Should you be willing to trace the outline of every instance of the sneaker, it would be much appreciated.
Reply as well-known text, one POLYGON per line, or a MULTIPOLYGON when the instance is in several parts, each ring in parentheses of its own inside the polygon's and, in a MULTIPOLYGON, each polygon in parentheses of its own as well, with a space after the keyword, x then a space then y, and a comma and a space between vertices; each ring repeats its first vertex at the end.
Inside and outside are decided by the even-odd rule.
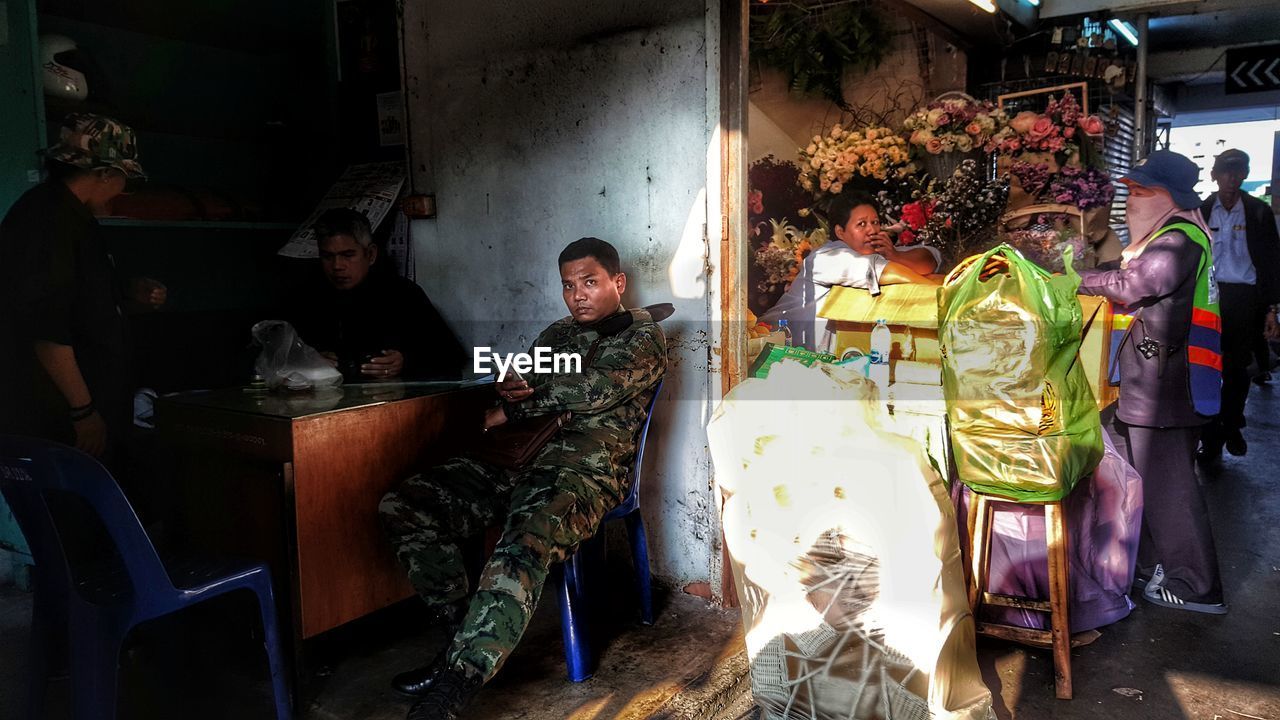
POLYGON ((1157 563, 1154 571, 1150 577, 1143 577, 1136 572, 1134 578, 1132 588, 1138 591, 1144 593, 1149 589, 1162 586, 1165 576, 1162 564, 1157 563))
POLYGON ((1149 585, 1142 598, 1153 604, 1171 609, 1182 610, 1215 615, 1225 615, 1229 611, 1224 603, 1209 604, 1183 600, 1163 586, 1158 585, 1154 586, 1149 585))
POLYGON ((469 675, 456 668, 448 668, 441 672, 428 692, 410 708, 406 720, 458 720, 461 712, 470 702, 483 684, 480 679, 469 675))

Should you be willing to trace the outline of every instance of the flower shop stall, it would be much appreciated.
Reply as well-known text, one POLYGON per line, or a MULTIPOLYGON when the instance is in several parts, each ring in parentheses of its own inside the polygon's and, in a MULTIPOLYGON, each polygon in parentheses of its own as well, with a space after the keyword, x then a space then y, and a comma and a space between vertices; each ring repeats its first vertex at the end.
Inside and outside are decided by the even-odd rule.
MULTIPOLYGON (((878 417, 947 483, 960 518, 967 510, 967 486, 1022 499, 1060 501, 1073 530, 1053 546, 1058 565, 1046 565, 1042 539, 1048 526, 1035 511, 1001 509, 994 518, 992 585, 977 592, 1046 598, 1049 578, 1061 589, 1051 603, 1058 629, 1088 630, 1126 616, 1140 511, 1140 479, 1103 440, 1098 412, 1116 397, 1108 377, 1111 326, 1110 307, 1101 299, 1074 296, 1079 280, 1074 270, 1109 259, 1107 216, 1116 189, 1100 158, 1101 119, 1089 114, 1071 88, 1053 88, 1013 103, 983 101, 951 92, 909 113, 898 127, 836 123, 798 150, 794 160, 770 156, 753 165, 749 174, 754 269, 760 282, 757 311, 795 280, 805 257, 837 239, 834 226, 849 219, 829 215, 836 197, 853 192, 871 198, 897 247, 931 246, 943 256, 941 274, 907 283, 884 277, 870 290, 838 283, 830 287, 817 312, 828 328, 821 348, 773 348, 779 337, 759 327, 760 358, 750 383, 785 402, 812 390, 792 367, 809 366, 808 381, 830 377, 838 384, 865 378, 860 404, 833 403, 819 414, 811 403, 792 403, 793 418, 761 438, 742 440, 757 458, 789 445, 801 428, 878 417), (869 366, 882 360, 874 335, 889 330, 888 372, 878 378, 869 366), (1001 259, 1011 277, 987 273, 993 261, 1001 259), (1124 532, 1100 532, 1099 517, 1124 532), (1034 475, 1039 487, 1018 486, 1034 475), (1088 490, 1071 494, 1077 481, 1088 490)), ((771 489, 773 502, 743 500, 753 489, 733 478, 725 497, 753 505, 747 515, 727 517, 726 528, 754 522, 738 544, 761 547, 758 535, 776 509, 791 529, 815 519, 819 532, 866 532, 866 520, 842 516, 834 504, 822 518, 795 518, 797 494, 827 481, 804 473, 771 489)), ((834 686, 851 679, 824 676, 815 664, 827 658, 826 625, 791 633, 788 607, 752 616, 748 642, 758 642, 761 664, 778 654, 811 663, 810 674, 834 686)), ((753 593, 782 597, 794 591, 783 577, 758 569, 730 542, 745 608, 765 607, 753 593)), ((762 704, 823 703, 791 692, 796 677, 785 666, 762 666, 758 694, 762 704)), ((998 626, 1035 630, 1049 624, 1035 613, 988 606, 977 619, 977 631, 999 635, 998 626)), ((859 684, 856 691, 891 699, 903 686, 882 672, 879 691, 859 684)), ((896 501, 859 495, 873 516, 896 501)), ((974 528, 962 519, 953 527, 965 547, 974 528)), ((847 434, 835 433, 830 453, 857 441, 847 434)), ((1058 693, 1070 694, 1069 661, 1058 693)), ((896 572, 886 554, 880 573, 896 572)), ((891 646, 873 631, 858 635, 891 646)), ((755 459, 741 466, 755 473, 755 459)))

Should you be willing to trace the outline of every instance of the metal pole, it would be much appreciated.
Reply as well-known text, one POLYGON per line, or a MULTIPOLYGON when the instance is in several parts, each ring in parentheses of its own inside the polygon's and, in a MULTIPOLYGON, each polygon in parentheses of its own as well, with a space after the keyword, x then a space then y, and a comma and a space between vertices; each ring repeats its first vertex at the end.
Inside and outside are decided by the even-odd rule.
POLYGON ((1148 128, 1149 124, 1148 111, 1150 103, 1148 95, 1148 82, 1149 14, 1143 13, 1137 16, 1138 45, 1137 49, 1137 61, 1135 85, 1135 133, 1134 137, 1133 160, 1137 162, 1146 156, 1149 141, 1148 128))

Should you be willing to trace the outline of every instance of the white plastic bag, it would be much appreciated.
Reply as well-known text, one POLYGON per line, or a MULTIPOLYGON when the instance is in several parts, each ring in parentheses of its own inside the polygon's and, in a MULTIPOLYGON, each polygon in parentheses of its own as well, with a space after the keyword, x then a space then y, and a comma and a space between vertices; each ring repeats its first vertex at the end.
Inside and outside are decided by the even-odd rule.
POLYGON ((723 501, 723 530, 741 606, 754 698, 769 720, 994 720, 991 692, 984 686, 977 662, 974 621, 969 610, 954 514, 942 478, 931 466, 918 442, 897 433, 875 386, 852 369, 819 363, 812 367, 785 360, 773 366, 767 379, 748 379, 731 390, 706 429, 723 501))
POLYGON ((251 331, 254 339, 263 348, 255 363, 255 372, 264 378, 269 389, 302 390, 341 386, 343 379, 341 373, 314 349, 303 342, 290 323, 279 320, 265 320, 254 325, 251 331))

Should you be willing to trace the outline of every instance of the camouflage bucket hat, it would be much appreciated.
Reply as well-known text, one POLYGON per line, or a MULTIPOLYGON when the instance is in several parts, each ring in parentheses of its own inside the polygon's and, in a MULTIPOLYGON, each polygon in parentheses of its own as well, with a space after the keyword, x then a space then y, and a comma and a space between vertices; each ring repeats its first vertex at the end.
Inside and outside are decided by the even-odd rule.
POLYGON ((67 116, 63 123, 58 143, 41 152, 47 159, 86 169, 109 167, 122 171, 130 178, 146 178, 145 174, 137 159, 137 146, 134 131, 129 127, 111 118, 89 113, 74 113, 67 116))

